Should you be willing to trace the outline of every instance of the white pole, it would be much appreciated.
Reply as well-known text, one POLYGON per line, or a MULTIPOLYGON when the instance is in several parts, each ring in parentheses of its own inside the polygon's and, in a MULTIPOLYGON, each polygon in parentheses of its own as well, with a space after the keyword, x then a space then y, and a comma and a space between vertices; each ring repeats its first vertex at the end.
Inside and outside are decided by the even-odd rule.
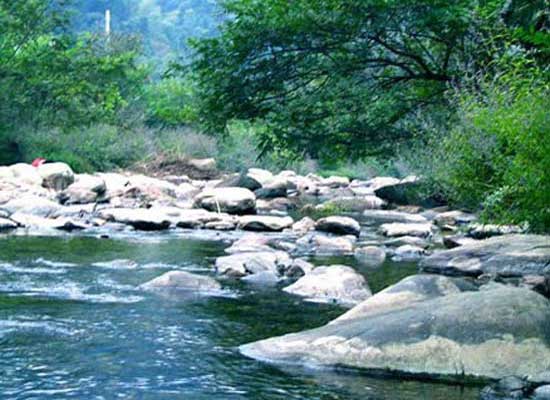
POLYGON ((109 36, 111 31, 111 14, 110 9, 107 9, 105 12, 105 32, 106 36, 109 36))

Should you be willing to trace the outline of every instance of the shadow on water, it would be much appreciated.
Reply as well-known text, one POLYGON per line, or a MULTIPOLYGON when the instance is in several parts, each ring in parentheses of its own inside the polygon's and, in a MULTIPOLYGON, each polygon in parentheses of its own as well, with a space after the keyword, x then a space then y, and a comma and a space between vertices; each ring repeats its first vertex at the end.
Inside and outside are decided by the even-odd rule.
MULTIPOLYGON (((137 286, 169 270, 178 269, 211 275, 213 259, 222 253, 225 243, 208 240, 193 240, 167 235, 119 240, 101 240, 89 237, 5 237, 0 240, 0 399, 124 398, 141 399, 325 399, 469 400, 477 398, 478 389, 409 380, 372 377, 353 371, 315 370, 272 366, 242 357, 235 348, 239 345, 268 337, 320 326, 344 312, 343 308, 326 304, 306 303, 275 288, 261 288, 240 283, 222 282, 229 296, 176 299, 143 292, 137 286)), ((314 259, 315 263, 342 263, 355 266, 366 275, 370 285, 375 292, 417 270, 414 265, 385 263, 382 267, 371 270, 356 264, 352 258, 314 259)))

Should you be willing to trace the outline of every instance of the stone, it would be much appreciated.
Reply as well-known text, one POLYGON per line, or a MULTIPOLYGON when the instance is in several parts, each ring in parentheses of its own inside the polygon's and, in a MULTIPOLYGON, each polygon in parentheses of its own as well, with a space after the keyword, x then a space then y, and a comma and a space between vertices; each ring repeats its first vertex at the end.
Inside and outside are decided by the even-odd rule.
POLYGON ((247 173, 240 177, 239 186, 253 191, 262 188, 266 184, 274 179, 273 174, 269 171, 257 168, 250 168, 247 173))
POLYGON ((59 211, 62 207, 61 205, 46 198, 32 195, 24 195, 9 201, 2 206, 2 208, 12 214, 17 213, 43 217, 48 217, 59 211))
POLYGON ((528 288, 537 292, 543 295, 548 298, 550 298, 550 275, 546 276, 538 275, 526 275, 522 278, 521 285, 524 287, 528 288))
POLYGON ((72 170, 69 165, 61 162, 57 162, 53 163, 46 163, 39 166, 37 170, 43 180, 41 185, 47 188, 56 190, 57 191, 61 191, 65 189, 74 182, 75 178, 72 170))
POLYGON ((277 284, 281 280, 280 276, 272 271, 262 271, 250 275, 242 276, 241 280, 250 284, 265 286, 273 286, 277 284))
POLYGON ((425 248, 429 247, 429 243, 423 238, 418 237, 414 236, 401 236, 384 241, 384 245, 392 247, 397 247, 405 245, 411 245, 420 247, 425 248))
POLYGON ((340 188, 349 186, 350 182, 349 178, 345 177, 334 176, 330 176, 330 177, 322 179, 318 184, 320 186, 324 186, 335 189, 336 188, 340 188))
POLYGON ((185 271, 170 271, 141 285, 140 287, 145 290, 150 290, 154 291, 167 289, 172 290, 179 290, 197 292, 212 292, 221 291, 221 286, 214 278, 190 273, 185 271))
POLYGON ((355 250, 354 255, 355 257, 361 264, 373 267, 379 266, 383 264, 386 258, 386 253, 384 249, 376 246, 363 246, 365 247, 360 247, 355 250))
POLYGON ((216 171, 217 167, 216 159, 212 158, 205 158, 203 159, 191 159, 187 161, 190 166, 202 172, 209 172, 216 171))
POLYGON ((291 217, 263 216, 254 215, 252 216, 243 216, 239 217, 238 222, 238 228, 240 229, 254 231, 281 231, 292 226, 294 221, 291 217))
POLYGON ((379 229, 383 235, 391 237, 402 236, 406 236, 427 237, 432 234, 432 223, 387 223, 381 225, 379 229))
POLYGON ((109 209, 103 209, 98 212, 98 216, 108 221, 126 224, 129 225, 138 230, 149 231, 165 230, 169 228, 171 224, 171 220, 162 211, 151 209, 136 209, 114 208, 109 209))
POLYGON ((0 217, 0 232, 14 229, 18 227, 17 223, 9 219, 3 218, 0 217))
POLYGON ((534 390, 532 399, 535 400, 550 400, 550 385, 542 385, 544 386, 540 386, 534 390))
POLYGON ((59 193, 58 198, 61 203, 67 205, 80 204, 84 204, 96 202, 99 194, 86 188, 75 186, 73 184, 63 191, 59 193))
POLYGON ((373 195, 366 196, 348 196, 338 197, 327 201, 317 206, 317 209, 324 210, 334 209, 337 210, 342 210, 348 212, 360 212, 382 208, 386 203, 385 201, 373 195))
POLYGON ((394 250, 392 259, 395 261, 409 261, 407 262, 417 261, 427 255, 427 253, 425 249, 421 247, 412 245, 402 245, 394 250))
POLYGON ((414 193, 419 181, 419 178, 415 176, 409 176, 405 178, 393 183, 388 182, 383 185, 379 185, 374 191, 375 195, 380 198, 389 202, 397 204, 412 204, 416 199, 415 193, 414 193))
POLYGON ((87 229, 91 226, 81 221, 75 219, 64 217, 60 217, 52 220, 52 224, 51 227, 55 229, 69 232, 87 229))
POLYGON ((330 236, 319 233, 310 233, 297 240, 296 243, 298 251, 309 254, 324 255, 341 255, 352 254, 353 252, 356 241, 356 237, 352 235, 342 236, 330 236))
POLYGON ((95 175, 104 181, 106 189, 104 195, 105 199, 112 199, 112 198, 124 195, 130 188, 130 182, 128 177, 121 174, 115 173, 99 173, 95 175))
POLYGON ((514 376, 509 376, 503 378, 492 384, 482 389, 480 396, 481 400, 520 400, 527 399, 532 386, 528 381, 520 377, 514 376))
POLYGON ((75 177, 75 182, 69 186, 69 190, 72 187, 76 187, 85 189, 100 195, 104 194, 107 189, 105 181, 99 176, 87 174, 76 174, 75 177))
POLYGON ((197 207, 206 209, 210 211, 225 212, 231 214, 241 214, 254 213, 256 198, 253 192, 245 188, 233 187, 224 188, 206 189, 195 197, 195 204, 197 207))
POLYGON ((446 248, 450 249, 462 246, 466 244, 470 244, 475 243, 478 241, 476 239, 470 238, 460 235, 452 235, 450 236, 445 236, 441 239, 443 239, 443 243, 446 248))
POLYGON ((269 238, 265 236, 256 234, 247 234, 236 241, 229 247, 224 250, 226 254, 233 254, 251 252, 255 252, 276 251, 269 246, 269 238))
POLYGON ((370 297, 342 315, 329 323, 337 323, 346 320, 350 320, 397 310, 409 307, 415 303, 435 298, 459 293, 463 291, 471 291, 475 290, 475 286, 461 279, 451 278, 443 276, 430 274, 421 274, 407 277, 370 297))
POLYGON ((475 215, 456 210, 454 211, 449 211, 438 214, 435 216, 433 222, 440 227, 462 225, 471 223, 477 219, 475 215))
POLYGON ((146 202, 163 199, 171 199, 176 198, 178 190, 178 186, 163 180, 143 175, 133 175, 128 178, 128 185, 124 194, 125 196, 139 199, 146 202))
POLYGON ((264 271, 269 271, 277 275, 281 275, 280 272, 286 270, 291 263, 291 259, 287 253, 280 251, 268 252, 250 252, 219 257, 216 260, 215 267, 218 274, 236 278, 240 278, 247 275, 258 273, 264 271))
POLYGON ((255 190, 256 197, 260 199, 268 199, 280 197, 286 197, 287 193, 287 179, 274 178, 267 182, 260 188, 255 190))
POLYGON ((422 271, 452 275, 466 275, 477 276, 483 274, 489 274, 506 277, 519 277, 527 275, 543 275, 550 274, 550 237, 541 235, 519 234, 498 236, 468 244, 450 250, 438 251, 421 261, 420 266, 422 271))
POLYGON ((7 166, 0 166, 0 180, 11 180, 15 178, 14 174, 11 168, 7 166))
POLYGON ((231 226, 235 229, 237 222, 234 216, 224 213, 211 212, 200 209, 176 209, 173 215, 169 215, 171 219, 177 227, 194 229, 207 227, 207 225, 212 226, 212 224, 216 224, 220 226, 231 226))
POLYGON ((292 263, 288 269, 284 271, 284 276, 291 278, 295 278, 303 276, 309 273, 314 269, 314 265, 302 259, 293 259, 292 263))
POLYGON ((364 277, 349 266, 337 265, 316 267, 293 284, 284 288, 285 292, 303 297, 308 301, 328 303, 335 303, 340 305, 349 307, 357 304, 371 296, 371 292, 364 277))
POLYGON ((430 376, 435 379, 497 379, 512 375, 529 377, 550 370, 550 302, 542 296, 526 289, 506 287, 491 290, 457 293, 413 303, 407 307, 329 324, 322 327, 251 343, 240 347, 241 354, 260 360, 282 364, 301 364, 323 366, 336 366, 413 375, 430 376))
POLYGON ((308 217, 305 217, 300 220, 296 222, 292 225, 292 231, 293 231, 299 234, 305 234, 310 231, 315 229, 315 222, 312 218, 308 217))
POLYGON ((337 234, 342 235, 350 235, 359 236, 360 234, 361 228, 358 222, 352 218, 348 217, 338 216, 333 216, 320 219, 316 222, 315 229, 319 231, 337 234))
POLYGON ((36 168, 29 164, 22 163, 18 163, 10 166, 9 168, 13 177, 19 182, 32 186, 41 186, 43 182, 43 179, 36 168))
POLYGON ((512 225, 501 225, 485 224, 487 225, 479 224, 471 224, 468 228, 468 236, 469 236, 475 239, 484 239, 489 238, 494 236, 498 236, 519 233, 523 233, 524 229, 518 226, 512 225))
POLYGON ((427 223, 428 221, 426 218, 419 214, 415 214, 397 211, 391 210, 366 210, 362 213, 364 217, 375 222, 388 222, 411 223, 427 223))

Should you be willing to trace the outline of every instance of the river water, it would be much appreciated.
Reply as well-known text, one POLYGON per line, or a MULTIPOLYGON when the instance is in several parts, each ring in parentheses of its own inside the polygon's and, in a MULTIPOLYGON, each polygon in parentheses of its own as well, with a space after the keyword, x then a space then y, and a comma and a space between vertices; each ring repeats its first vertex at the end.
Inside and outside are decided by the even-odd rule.
MULTIPOLYGON (((479 388, 369 376, 357 371, 316 370, 276 367, 245 358, 238 353, 237 346, 255 340, 322 325, 342 313, 343 309, 333 305, 306 303, 275 288, 264 288, 229 282, 224 283, 224 293, 216 297, 178 297, 147 293, 138 289, 139 285, 167 271, 176 269, 211 275, 214 257, 221 255, 227 243, 216 237, 190 237, 172 234, 154 235, 133 235, 108 240, 85 236, 38 237, 34 236, 0 236, 0 399, 319 399, 466 400, 478 398, 479 388)), ((377 270, 363 270, 373 291, 377 291, 416 271, 415 265, 387 263, 377 270)), ((339 261, 353 266, 353 259, 314 260, 318 263, 339 261)))

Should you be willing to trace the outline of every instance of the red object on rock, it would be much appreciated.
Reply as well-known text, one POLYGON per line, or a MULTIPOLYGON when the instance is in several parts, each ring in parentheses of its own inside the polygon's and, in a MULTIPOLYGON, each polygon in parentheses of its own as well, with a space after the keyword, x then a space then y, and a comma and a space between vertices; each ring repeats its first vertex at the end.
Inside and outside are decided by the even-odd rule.
POLYGON ((30 164, 34 167, 38 167, 44 164, 47 161, 43 158, 37 158, 30 164))

